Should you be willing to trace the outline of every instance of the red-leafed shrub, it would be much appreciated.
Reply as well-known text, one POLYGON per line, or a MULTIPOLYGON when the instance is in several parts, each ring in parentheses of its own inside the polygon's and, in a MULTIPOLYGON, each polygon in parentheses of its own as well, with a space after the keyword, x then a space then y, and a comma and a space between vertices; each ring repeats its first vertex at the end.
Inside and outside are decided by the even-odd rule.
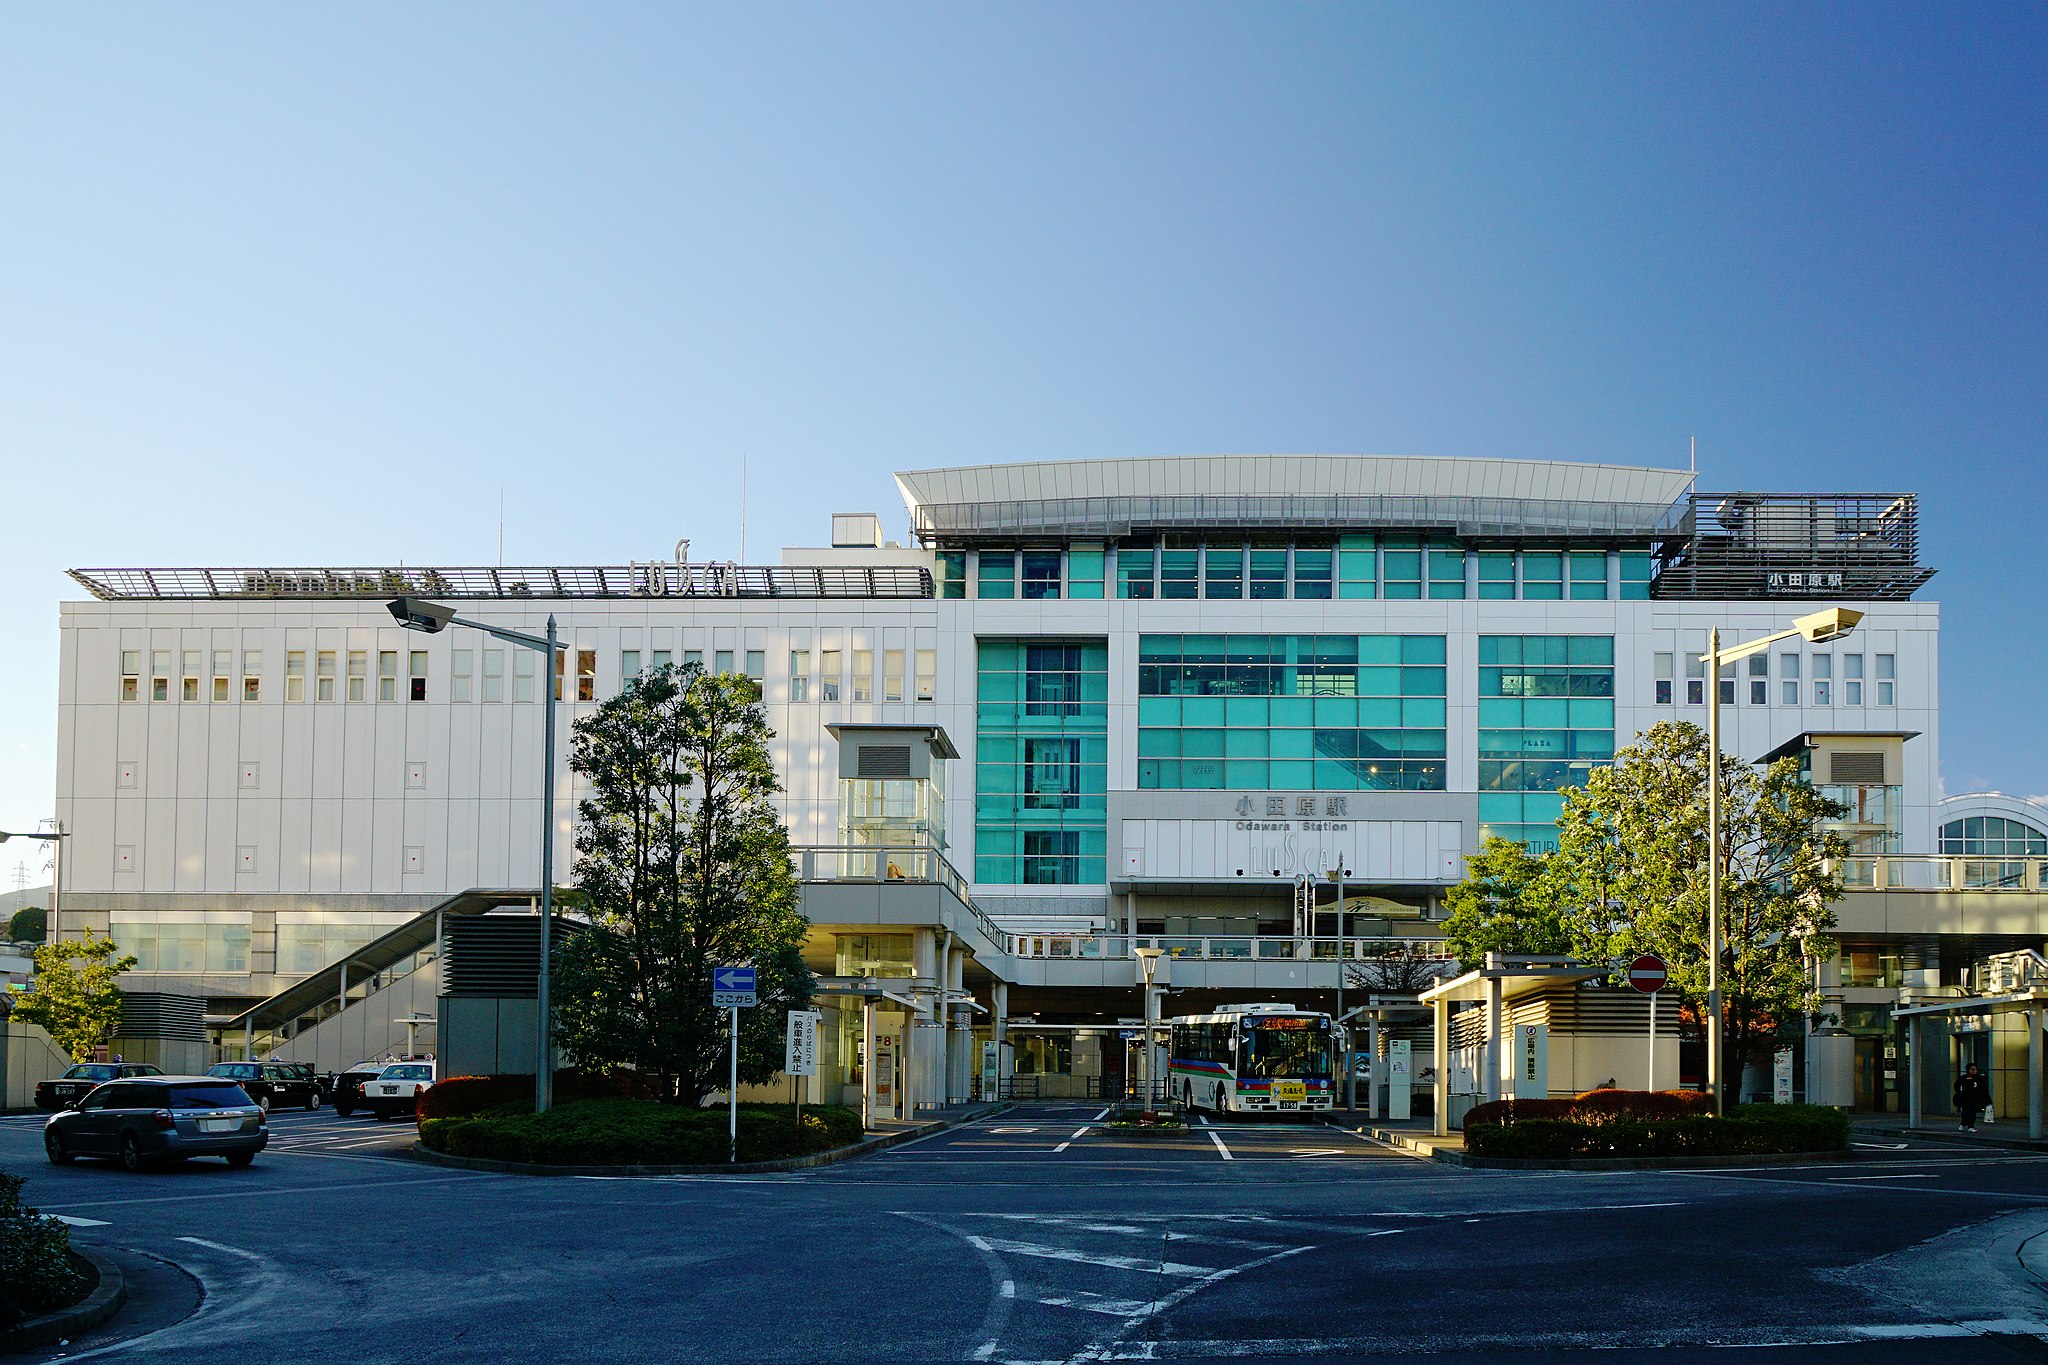
POLYGON ((1702 1092, 1688 1091, 1641 1092, 1616 1089, 1596 1089, 1569 1099, 1507 1099, 1484 1103, 1467 1112, 1463 1123, 1467 1129, 1477 1124, 1506 1124, 1535 1120, 1555 1120, 1586 1124, 1651 1121, 1711 1113, 1711 1098, 1702 1092))

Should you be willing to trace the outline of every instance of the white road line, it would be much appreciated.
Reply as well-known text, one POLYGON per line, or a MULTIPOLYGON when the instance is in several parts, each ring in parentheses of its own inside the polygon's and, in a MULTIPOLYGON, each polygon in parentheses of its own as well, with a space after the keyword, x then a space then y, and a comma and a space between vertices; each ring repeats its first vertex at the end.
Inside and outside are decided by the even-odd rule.
POLYGON ((1212 1129, 1208 1135, 1220 1154, 1222 1159, 1227 1161, 1234 1159, 1233 1155, 1225 1144, 1219 1133, 1212 1129))
POLYGON ((1880 1175, 1837 1177, 1832 1178, 1833 1183, 1841 1183, 1855 1181, 1922 1180, 1939 1179, 1939 1176, 1932 1174, 1888 1174, 1880 1175))
POLYGON ((177 1240, 187 1243, 234 1255, 249 1260, 262 1263, 264 1258, 257 1254, 246 1250, 195 1236, 181 1236, 177 1240))
POLYGON ((109 1226, 108 1221, 58 1214, 52 1216, 61 1222, 73 1227, 98 1227, 109 1226))
POLYGON ((1171 1276, 1188 1278, 1212 1276, 1217 1268, 1160 1260, 1089 1253, 1070 1248, 1044 1245, 1007 1239, 970 1237, 969 1242, 981 1250, 1171 1276))
POLYGON ((1108 1116, 1110 1112, 1110 1108, 1103 1108, 1095 1117, 1093 1121, 1098 1122, 1102 1120, 1108 1116))

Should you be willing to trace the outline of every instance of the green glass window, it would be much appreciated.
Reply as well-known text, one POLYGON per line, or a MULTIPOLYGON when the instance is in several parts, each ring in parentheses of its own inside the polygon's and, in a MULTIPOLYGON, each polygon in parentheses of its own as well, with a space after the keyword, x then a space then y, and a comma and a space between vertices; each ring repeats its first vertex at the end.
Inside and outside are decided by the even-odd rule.
POLYGON ((981 551, 978 557, 978 573, 977 596, 984 599, 1007 599, 1015 597, 1015 555, 1011 552, 981 551))
POLYGON ((1561 600, 1563 596, 1563 554, 1553 551, 1525 551, 1522 556, 1522 597, 1527 600, 1561 600))
POLYGON ((1647 552, 1623 551, 1619 556, 1621 600, 1648 600, 1653 572, 1653 559, 1647 552))
POLYGON ((1286 597, 1289 552, 1286 547, 1253 547, 1250 552, 1250 598, 1262 600, 1276 600, 1286 597))
POLYGON ((935 555, 935 576, 939 598, 960 599, 966 597, 966 554, 960 551, 944 551, 935 555))
POLYGON ((1149 546, 1119 547, 1116 553, 1116 564, 1118 580, 1118 597, 1124 599, 1152 599, 1155 595, 1154 568, 1154 552, 1149 546))
POLYGON ((1429 595, 1431 599, 1448 600, 1463 599, 1466 594, 1466 552, 1461 548, 1448 548, 1433 546, 1427 553, 1427 564, 1429 576, 1429 595))
POLYGON ((1074 546, 1067 551, 1068 596, 1075 599, 1101 599, 1104 593, 1105 552, 1098 546, 1074 546))
POLYGON ((1482 832, 1525 841, 1534 849, 1555 848, 1556 832, 1551 824, 1562 807, 1559 788, 1583 786, 1593 767, 1610 762, 1614 754, 1613 645, 1612 636, 1481 636, 1479 642, 1478 779, 1482 832))
POLYGON ((1608 593, 1608 574, 1607 557, 1604 552, 1575 552, 1569 554, 1571 594, 1572 600, 1606 600, 1608 593))
POLYGON ((1139 644, 1139 786, 1163 789, 1443 790, 1446 747, 1446 642, 1443 636, 1231 635, 1142 635, 1139 644))
POLYGON ((1338 571, 1338 596, 1348 599, 1371 599, 1377 595, 1378 559, 1375 538, 1369 534, 1341 537, 1337 549, 1338 571))
POLYGON ((1512 600, 1516 594, 1516 555, 1511 551, 1480 551, 1478 555, 1478 593, 1480 600, 1512 600))
POLYGON ((1061 553, 1056 550, 1025 550, 1021 555, 1023 597, 1029 599, 1057 599, 1061 594, 1061 553))
POLYGON ((1240 545, 1210 545, 1204 549, 1205 572, 1204 595, 1212 599, 1237 599, 1243 596, 1244 548, 1240 545))
POLYGON ((1333 553, 1331 549, 1298 547, 1293 552, 1294 595, 1297 599, 1326 600, 1332 596, 1333 553))
POLYGON ((1198 597, 1199 550, 1190 549, 1163 549, 1160 554, 1160 597, 1172 600, 1190 600, 1198 597))
POLYGON ((1411 537, 1403 538, 1389 537, 1384 542, 1382 558, 1382 596, 1393 600, 1416 599, 1422 597, 1423 559, 1419 541, 1411 537))
POLYGON ((1095 885, 1106 879, 1107 647, 1102 640, 985 639, 978 642, 975 777, 975 881, 995 885, 1095 885))

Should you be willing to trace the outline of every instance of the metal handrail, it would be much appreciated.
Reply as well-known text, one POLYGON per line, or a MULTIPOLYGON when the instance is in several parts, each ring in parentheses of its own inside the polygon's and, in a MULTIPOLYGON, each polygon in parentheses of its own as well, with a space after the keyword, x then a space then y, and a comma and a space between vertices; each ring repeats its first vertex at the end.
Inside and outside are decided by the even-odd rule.
POLYGON ((1380 936, 1220 936, 1032 933, 1011 935, 1011 952, 1014 957, 1036 960, 1095 960, 1136 958, 1135 948, 1160 948, 1168 957, 1205 961, 1245 961, 1276 960, 1369 963, 1387 949, 1400 949, 1432 961, 1452 961, 1456 953, 1440 938, 1380 936))
POLYGON ((1846 890, 1904 890, 1972 892, 1995 891, 2018 891, 2037 893, 2048 889, 2048 859, 2037 856, 1997 857, 1962 855, 1890 854, 1846 856, 1837 863, 1846 890))
POLYGON ((1008 951, 1010 937, 972 900, 967 879, 933 846, 840 845, 804 845, 791 848, 797 862, 799 880, 809 882, 895 882, 937 884, 945 887, 968 911, 979 929, 996 947, 1008 951))

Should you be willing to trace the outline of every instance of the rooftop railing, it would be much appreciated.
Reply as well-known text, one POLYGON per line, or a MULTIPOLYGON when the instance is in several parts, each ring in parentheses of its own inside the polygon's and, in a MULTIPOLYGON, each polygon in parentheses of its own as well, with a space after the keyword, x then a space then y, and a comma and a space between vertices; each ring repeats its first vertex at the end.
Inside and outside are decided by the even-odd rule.
POLYGON ((935 594, 932 573, 923 566, 750 566, 725 563, 676 564, 656 561, 616 566, 306 568, 104 568, 68 570, 72 578, 101 600, 166 599, 375 599, 415 594, 450 600, 496 599, 739 598, 929 598, 935 594))
POLYGON ((944 857, 940 851, 929 846, 871 846, 819 845, 794 847, 800 881, 818 883, 846 883, 851 882, 935 884, 945 887, 967 910, 991 943, 1006 949, 1010 938, 972 899, 967 881, 944 857))
POLYGON ((1036 960, 1097 960, 1134 959, 1138 947, 1158 948, 1170 958, 1204 961, 1339 961, 1362 964, 1384 960, 1391 951, 1429 962, 1453 963, 1454 953, 1441 938, 1236 936, 1136 935, 1101 933, 1077 934, 1033 933, 1012 935, 1012 956, 1036 960))

